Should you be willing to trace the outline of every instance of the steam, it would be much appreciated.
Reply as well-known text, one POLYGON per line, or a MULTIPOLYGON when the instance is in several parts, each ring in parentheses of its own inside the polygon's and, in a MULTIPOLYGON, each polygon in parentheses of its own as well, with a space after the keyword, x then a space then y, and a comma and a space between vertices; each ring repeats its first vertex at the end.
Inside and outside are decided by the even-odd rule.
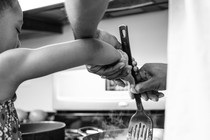
POLYGON ((122 112, 121 112, 117 114, 116 113, 112 113, 108 114, 108 117, 106 121, 105 119, 102 123, 102 129, 105 130, 113 130, 120 129, 124 129, 128 127, 128 123, 123 120, 123 116, 126 116, 126 114, 122 112))
POLYGON ((119 130, 116 130, 112 131, 114 130, 106 131, 104 136, 103 134, 102 137, 98 139, 101 140, 127 140, 127 129, 117 129, 119 130))
POLYGON ((115 137, 111 136, 103 138, 99 138, 99 140, 126 140, 127 138, 127 131, 125 131, 121 133, 116 135, 115 137))

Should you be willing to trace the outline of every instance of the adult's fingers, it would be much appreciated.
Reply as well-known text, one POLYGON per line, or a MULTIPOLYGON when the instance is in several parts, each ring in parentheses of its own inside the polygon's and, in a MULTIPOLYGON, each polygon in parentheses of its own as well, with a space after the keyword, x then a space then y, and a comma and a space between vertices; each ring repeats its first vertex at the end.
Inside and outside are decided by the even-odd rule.
POLYGON ((142 98, 146 101, 150 100, 149 99, 149 98, 146 92, 145 93, 141 93, 141 98, 142 98))
POLYGON ((158 88, 159 86, 157 82, 154 82, 156 81, 152 78, 149 79, 143 82, 138 83, 135 87, 135 90, 139 92, 140 93, 147 92, 145 91, 157 90, 155 91, 160 90, 158 88))
POLYGON ((141 81, 145 81, 151 78, 151 74, 150 76, 148 72, 141 69, 138 71, 138 72, 141 78, 141 81))
POLYGON ((144 99, 146 101, 151 100, 155 102, 159 101, 159 98, 161 98, 165 95, 164 94, 158 91, 153 90, 144 92, 143 93, 139 93, 134 89, 132 89, 130 93, 131 98, 134 99, 131 97, 134 97, 134 94, 140 94, 142 99, 144 99))
POLYGON ((130 92, 130 96, 133 100, 134 98, 134 94, 140 94, 140 97, 144 99, 146 101, 150 100, 149 99, 147 92, 142 93, 138 93, 134 88, 131 88, 130 92))
POLYGON ((164 94, 161 92, 157 92, 160 94, 156 95, 160 98, 164 97, 164 94))
POLYGON ((151 91, 145 92, 150 100, 154 101, 155 102, 159 101, 160 98, 164 97, 164 94, 161 92, 153 90, 154 91, 151 91))
POLYGON ((149 99, 155 102, 157 102, 159 100, 159 96, 157 95, 156 91, 148 91, 147 93, 146 91, 148 98, 149 96, 149 99))

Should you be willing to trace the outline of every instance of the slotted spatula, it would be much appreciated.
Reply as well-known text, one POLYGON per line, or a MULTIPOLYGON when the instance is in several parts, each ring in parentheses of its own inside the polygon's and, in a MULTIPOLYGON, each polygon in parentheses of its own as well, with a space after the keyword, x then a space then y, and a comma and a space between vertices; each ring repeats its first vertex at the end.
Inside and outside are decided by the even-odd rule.
MULTIPOLYGON (((130 121, 129 124, 128 131, 127 140, 152 140, 153 130, 153 124, 152 120, 146 113, 142 105, 141 99, 141 95, 139 94, 134 94, 135 102, 136 100, 137 109, 136 113, 132 116, 130 121)), ((122 25, 119 27, 121 40, 122 46, 122 50, 127 53, 129 59, 128 63, 130 64, 128 65, 132 65, 132 58, 130 46, 128 32, 128 28, 126 25, 122 25)), ((135 72, 132 68, 132 74, 135 80, 135 82, 137 82, 136 75, 135 77, 135 72)))

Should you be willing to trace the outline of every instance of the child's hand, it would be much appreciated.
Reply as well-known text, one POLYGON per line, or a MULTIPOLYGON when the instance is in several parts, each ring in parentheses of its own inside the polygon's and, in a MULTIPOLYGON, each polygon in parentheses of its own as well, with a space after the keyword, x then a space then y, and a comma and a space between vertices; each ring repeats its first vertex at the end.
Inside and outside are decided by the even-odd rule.
POLYGON ((115 48, 117 49, 121 49, 121 44, 114 35, 111 34, 105 31, 101 30, 98 29, 96 32, 94 37, 97 39, 101 40, 111 45, 115 48))
POLYGON ((120 53, 122 57, 121 58, 117 63, 111 65, 101 66, 92 66, 88 65, 87 68, 89 72, 99 75, 103 78, 109 79, 110 80, 114 80, 118 86, 123 86, 124 88, 125 84, 123 80, 127 81, 131 84, 134 84, 134 80, 130 73, 132 68, 129 64, 128 66, 128 58, 127 54, 122 51, 123 50, 118 50, 120 53))
MULTIPOLYGON (((125 82, 121 79, 120 78, 126 77, 130 72, 131 66, 127 65, 127 58, 128 60, 127 54, 123 55, 123 52, 120 51, 121 55, 123 56, 120 61, 116 63, 111 65, 101 66, 94 66, 86 65, 88 71, 95 74, 99 75, 103 78, 110 79, 108 80, 113 80, 119 85, 124 87, 125 86, 125 82)), ((95 34, 94 38, 101 40, 111 45, 115 48, 117 49, 121 49, 121 45, 120 43, 115 36, 105 31, 99 30, 97 30, 95 34)))

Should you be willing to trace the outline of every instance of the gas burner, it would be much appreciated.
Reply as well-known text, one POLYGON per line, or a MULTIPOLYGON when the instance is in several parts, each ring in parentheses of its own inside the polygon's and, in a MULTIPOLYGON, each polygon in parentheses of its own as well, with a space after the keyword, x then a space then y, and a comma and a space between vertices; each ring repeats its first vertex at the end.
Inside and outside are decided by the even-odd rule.
POLYGON ((88 135, 97 133, 102 132, 104 131, 100 129, 95 127, 89 126, 85 127, 84 127, 77 129, 66 129, 65 132, 65 137, 66 139, 64 140, 80 140, 84 137, 88 135))
POLYGON ((65 129, 65 140, 83 140, 81 139, 85 136, 83 136, 76 131, 76 129, 72 129, 68 128, 70 129, 65 129))

